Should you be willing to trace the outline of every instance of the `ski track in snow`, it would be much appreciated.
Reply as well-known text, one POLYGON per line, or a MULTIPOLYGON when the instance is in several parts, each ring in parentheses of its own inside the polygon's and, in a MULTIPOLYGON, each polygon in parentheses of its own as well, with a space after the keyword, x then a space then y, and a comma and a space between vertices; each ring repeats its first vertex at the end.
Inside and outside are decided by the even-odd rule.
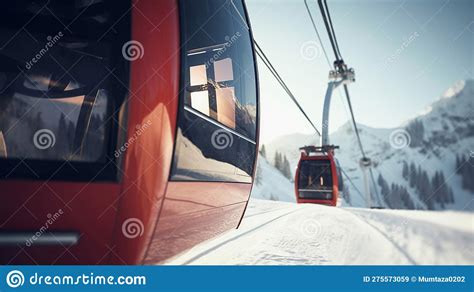
POLYGON ((216 238, 201 244, 171 260, 166 264, 179 265, 185 264, 198 265, 352 265, 383 265, 442 264, 446 265, 465 264, 474 264, 474 214, 454 212, 403 211, 389 210, 376 210, 353 208, 338 208, 307 204, 298 204, 251 199, 246 215, 239 229, 227 232, 216 238))

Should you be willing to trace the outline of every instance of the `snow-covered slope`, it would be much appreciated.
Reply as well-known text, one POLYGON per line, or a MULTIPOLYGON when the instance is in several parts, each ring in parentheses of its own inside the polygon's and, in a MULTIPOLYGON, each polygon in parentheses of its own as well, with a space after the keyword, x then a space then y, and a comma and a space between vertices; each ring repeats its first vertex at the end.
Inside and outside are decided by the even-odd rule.
POLYGON ((295 202, 294 189, 293 183, 292 183, 285 177, 260 154, 257 163, 257 170, 256 179, 255 183, 253 187, 251 196, 252 198, 291 202, 295 202))
MULTIPOLYGON (((403 163, 413 163, 427 173, 430 180, 438 170, 443 173, 446 183, 452 190, 454 194, 454 203, 434 204, 434 209, 441 209, 474 210, 474 193, 461 187, 461 177, 456 172, 456 155, 463 155, 468 158, 474 152, 474 80, 467 80, 458 82, 429 107, 417 116, 403 124, 399 128, 387 129, 372 128, 359 124, 359 131, 366 153, 374 162, 374 175, 376 181, 380 173, 389 186, 394 183, 406 189, 410 195, 410 199, 416 209, 424 209, 428 208, 416 189, 410 186, 408 180, 403 178, 402 173, 403 163)), ((360 191, 364 191, 362 174, 359 167, 359 161, 361 157, 352 125, 348 122, 330 136, 331 143, 341 146, 336 155, 341 165, 360 191)), ((320 143, 314 135, 293 134, 279 138, 266 146, 269 157, 273 157, 274 152, 278 151, 286 154, 294 170, 299 158, 298 148, 304 145, 320 143)), ((346 182, 349 187, 352 206, 365 206, 365 198, 353 186, 346 182)), ((374 195, 373 201, 387 208, 386 200, 382 199, 380 185, 376 184, 380 203, 374 195)))
POLYGON ((180 265, 184 264, 201 265, 368 265, 440 264, 445 265, 474 264, 474 250, 472 244, 474 240, 474 214, 465 212, 386 210, 374 210, 355 208, 337 208, 311 204, 296 204, 251 199, 247 212, 239 229, 230 231, 219 237, 198 246, 172 260, 167 264, 180 265))

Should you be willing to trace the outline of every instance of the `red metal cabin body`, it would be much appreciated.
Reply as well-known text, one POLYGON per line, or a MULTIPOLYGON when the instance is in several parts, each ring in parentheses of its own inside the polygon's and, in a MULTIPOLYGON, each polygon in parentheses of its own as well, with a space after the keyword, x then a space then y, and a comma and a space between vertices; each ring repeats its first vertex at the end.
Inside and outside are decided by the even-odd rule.
POLYGON ((295 192, 297 203, 309 203, 326 205, 331 206, 336 206, 339 194, 339 180, 335 159, 331 151, 322 153, 310 154, 303 152, 302 150, 300 160, 297 167, 295 177, 295 192), (317 185, 309 182, 310 180, 317 181, 317 185))
POLYGON ((19 0, 1 21, 0 39, 3 49, 3 70, 7 82, 22 73, 12 85, 0 78, 0 140, 0 264, 154 264, 162 262, 224 231, 238 226, 245 210, 252 186, 258 147, 258 87, 256 65, 247 15, 243 1, 208 0, 204 1, 181 0, 97 1, 87 7, 79 1, 39 1, 56 15, 40 14, 24 28, 40 42, 29 50, 23 49, 33 42, 22 31, 16 35, 14 30, 30 20, 37 8, 28 0, 19 0), (35 52, 45 46, 50 46, 36 58, 35 52), (14 68, 26 64, 23 73, 14 68), (62 18, 60 24, 54 17, 62 18))

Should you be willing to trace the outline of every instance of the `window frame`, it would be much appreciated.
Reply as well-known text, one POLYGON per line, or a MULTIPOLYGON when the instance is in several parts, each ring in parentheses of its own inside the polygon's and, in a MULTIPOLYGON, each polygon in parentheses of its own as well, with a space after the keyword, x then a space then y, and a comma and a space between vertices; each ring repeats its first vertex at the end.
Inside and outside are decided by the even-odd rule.
MULTIPOLYGON (((213 107, 216 106, 217 108, 217 91, 215 87, 211 85, 208 81, 206 84, 192 85, 187 86, 184 90, 184 108, 193 111, 197 111, 202 114, 207 115, 201 112, 197 109, 192 106, 192 102, 190 105, 186 104, 187 93, 189 92, 190 96, 188 97, 192 100, 192 93, 197 92, 207 92, 208 98, 216 103, 213 107)), ((234 88, 235 92, 236 84, 239 82, 234 79, 223 81, 216 81, 216 74, 214 68, 214 63, 213 61, 211 68, 206 68, 205 70, 207 78, 212 80, 219 86, 223 86, 223 88, 234 88), (211 79, 209 73, 212 73, 212 77, 211 79)), ((210 114, 206 117, 216 122, 221 126, 238 133, 237 126, 233 129, 219 121, 218 117, 214 117, 210 114)), ((205 66, 205 63, 200 62, 194 65, 188 62, 188 69, 199 66, 205 66)), ((184 70, 184 79, 185 81, 189 74, 189 79, 191 79, 191 75, 189 70, 184 70)), ((208 54, 202 54, 204 60, 208 60, 208 54)), ((185 51, 185 58, 189 58, 189 54, 188 56, 185 51)), ((251 141, 254 142, 251 138, 247 137, 246 138, 251 141)), ((239 135, 245 136, 243 133, 239 133, 239 135)), ((221 61, 220 59, 215 61, 221 61)), ((210 110, 211 108, 211 102, 210 104, 210 110)), ((235 124, 236 122, 234 118, 235 124)))

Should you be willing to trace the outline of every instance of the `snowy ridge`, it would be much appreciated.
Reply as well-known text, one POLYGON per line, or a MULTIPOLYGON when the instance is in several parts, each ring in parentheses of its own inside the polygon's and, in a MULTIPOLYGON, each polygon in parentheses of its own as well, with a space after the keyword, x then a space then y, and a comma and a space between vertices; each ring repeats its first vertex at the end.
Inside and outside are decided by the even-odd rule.
MULTIPOLYGON (((406 189, 410 195, 411 201, 416 209, 427 209, 428 207, 420 198, 420 194, 402 176, 403 163, 413 163, 423 169, 431 179, 437 170, 443 173, 446 184, 454 192, 454 203, 440 204, 435 202, 434 209, 474 210, 474 192, 461 188, 461 176, 456 173, 456 155, 462 155, 467 158, 474 149, 474 80, 459 81, 449 89, 423 113, 404 123, 398 128, 374 128, 359 124, 359 132, 368 156, 373 160, 375 180, 381 175, 390 187, 393 182, 406 189)), ((330 136, 331 143, 340 146, 340 150, 336 151, 336 156, 342 166, 359 190, 364 191, 362 174, 359 167, 360 154, 352 125, 348 122, 330 136)), ((293 134, 278 138, 266 146, 268 157, 273 157, 275 150, 286 154, 294 171, 299 158, 298 148, 304 145, 319 144, 317 137, 313 135, 293 134)), ((352 206, 365 206, 365 199, 347 182, 349 187, 352 206)), ((374 195, 373 202, 388 207, 381 194, 378 201, 374 195)), ((376 186, 380 195, 380 185, 376 186)))
POLYGON ((264 199, 277 201, 294 202, 296 201, 294 194, 294 187, 292 183, 285 177, 274 167, 268 162, 266 158, 259 154, 257 165, 257 169, 256 180, 253 187, 251 197, 258 199, 264 199))

